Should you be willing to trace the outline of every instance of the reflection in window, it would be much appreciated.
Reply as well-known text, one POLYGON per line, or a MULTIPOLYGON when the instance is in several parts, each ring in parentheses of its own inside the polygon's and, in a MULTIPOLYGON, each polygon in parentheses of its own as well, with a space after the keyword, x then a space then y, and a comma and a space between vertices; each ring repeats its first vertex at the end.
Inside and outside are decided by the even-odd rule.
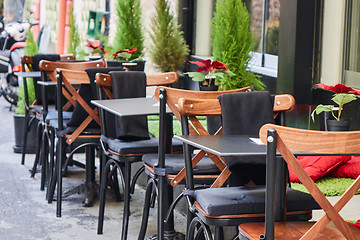
POLYGON ((347 51, 345 62, 345 83, 351 86, 355 87, 360 88, 360 0, 353 0, 349 1, 348 8, 347 31, 347 37, 346 41, 347 45, 346 47, 347 51))
POLYGON ((254 39, 254 52, 259 52, 262 56, 261 65, 266 67, 265 58, 265 54, 278 55, 278 42, 279 30, 280 8, 280 0, 249 0, 246 5, 250 8, 251 20, 251 25, 253 33, 254 39))
POLYGON ((351 9, 352 9, 349 37, 349 63, 348 70, 353 71, 360 72, 360 30, 359 32, 360 26, 360 2, 359 0, 357 1, 353 1, 352 5, 353 5, 351 9))

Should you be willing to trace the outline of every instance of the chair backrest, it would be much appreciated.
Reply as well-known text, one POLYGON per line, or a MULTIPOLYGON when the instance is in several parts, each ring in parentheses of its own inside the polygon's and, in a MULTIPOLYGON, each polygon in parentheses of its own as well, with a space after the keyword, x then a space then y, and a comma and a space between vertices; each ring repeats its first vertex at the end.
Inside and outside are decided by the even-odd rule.
MULTIPOLYGON (((149 86, 168 86, 177 82, 179 78, 177 73, 175 72, 168 72, 166 73, 154 74, 150 74, 146 76, 146 85, 149 86)), ((107 95, 109 99, 113 99, 113 97, 110 89, 112 86, 111 74, 106 74, 98 73, 96 77, 96 82, 98 86, 102 87, 102 88, 107 95)))
MULTIPOLYGON (((62 95, 75 107, 73 116, 76 110, 76 104, 80 104, 79 110, 85 110, 87 116, 81 115, 85 120, 81 122, 73 132, 68 136, 66 141, 70 146, 74 141, 84 130, 94 120, 100 128, 100 122, 99 117, 97 112, 97 108, 93 109, 85 99, 81 96, 81 92, 77 91, 74 87, 74 85, 90 85, 90 80, 87 73, 86 74, 85 69, 82 71, 77 71, 68 69, 64 69, 58 68, 59 76, 57 85, 62 87, 57 90, 58 95, 62 95)), ((59 106, 62 106, 61 97, 58 96, 59 122, 59 129, 62 130, 62 114, 62 109, 64 109, 59 106)), ((90 87, 86 90, 91 91, 90 87)))
MULTIPOLYGON (((78 71, 83 71, 89 68, 98 68, 105 67, 106 62, 101 59, 96 61, 76 62, 60 62, 43 60, 39 62, 39 67, 42 73, 41 76, 42 81, 47 81, 48 77, 51 81, 57 82, 57 76, 56 78, 57 71, 55 70, 59 68, 65 70, 63 69, 78 71)), ((69 102, 64 105, 64 109, 68 109, 70 106, 70 104, 74 106, 74 102, 66 91, 63 91, 63 95, 66 97, 69 102)), ((36 88, 35 89, 36 95, 39 95, 40 90, 36 88)), ((72 73, 68 73, 66 74, 70 74, 72 73)))
MULTIPOLYGON (((21 63, 22 63, 24 68, 25 65, 26 67, 29 71, 33 71, 32 64, 34 63, 33 58, 33 56, 23 56, 21 59, 21 63)), ((75 58, 73 54, 62 54, 64 55, 60 55, 60 60, 63 61, 68 61, 75 60, 75 58)), ((24 69, 25 72, 25 68, 22 69, 24 69)))
MULTIPOLYGON (((165 91, 166 93, 166 103, 178 120, 181 121, 181 112, 179 103, 181 104, 180 100, 184 98, 193 99, 216 100, 219 95, 226 93, 245 92, 251 89, 250 87, 247 87, 239 89, 226 91, 199 91, 185 90, 166 87, 158 87, 155 91, 155 96, 159 101, 160 90, 165 91)), ((199 134, 206 135, 210 135, 205 128, 195 116, 191 116, 189 119, 191 123, 187 125, 190 134, 195 135, 199 134)), ((214 105, 208 105, 207 107, 202 108, 200 116, 214 116, 214 110, 215 112, 217 107, 214 105)), ((175 186, 183 180, 185 176, 185 167, 171 180, 171 185, 175 186)), ((209 154, 209 156, 214 162, 218 167, 222 171, 225 167, 223 159, 219 159, 216 155, 209 154)), ((205 155, 205 151, 200 151, 193 159, 193 165, 196 165, 205 155)), ((216 134, 220 134, 222 129, 220 129, 216 134)), ((215 115, 220 115, 221 111, 217 111, 220 113, 215 115)))
MULTIPOLYGON (((145 73, 141 71, 111 71, 110 74, 104 74, 98 73, 95 77, 98 94, 98 99, 101 100, 117 98, 129 98, 146 97, 147 78, 152 78, 152 75, 145 75, 145 73), (124 90, 123 84, 124 84, 128 87, 124 90), (111 78, 115 77, 117 81, 111 78)), ((124 117, 120 116, 116 116, 99 108, 102 134, 107 137, 121 139, 129 141, 145 139, 149 139, 149 135, 147 121, 147 116, 128 116, 124 117)), ((170 73, 165 75, 172 78, 176 75, 170 73)))
MULTIPOLYGON (((205 135, 210 135, 195 116, 221 116, 221 108, 219 100, 217 98, 209 99, 205 99, 189 98, 183 97, 185 98, 179 98, 177 105, 180 113, 182 117, 187 117, 191 124, 187 126, 189 126, 189 130, 193 127, 196 133, 194 134, 205 135)), ((193 159, 193 163, 195 166, 206 153, 214 162, 219 168, 222 172, 212 185, 211 187, 221 187, 227 180, 231 173, 227 166, 225 164, 225 158, 220 158, 214 155, 201 150, 193 159), (201 158, 197 156, 201 154, 201 158)), ((273 110, 274 114, 274 118, 278 116, 279 113, 291 110, 294 108, 295 102, 293 96, 286 94, 282 95, 276 95, 275 97, 273 110)), ((216 134, 222 134, 222 128, 220 128, 216 134)), ((179 179, 174 179, 178 182, 179 182, 179 179)), ((222 94, 220 91, 218 95, 222 94)))
POLYGON ((106 62, 102 59, 94 61, 78 62, 59 62, 43 60, 39 63, 40 70, 46 73, 49 78, 53 81, 57 81, 56 76, 56 69, 58 68, 71 70, 78 71, 84 71, 85 69, 92 68, 99 68, 106 67, 106 62))
MULTIPOLYGON (((341 155, 352 154, 360 155, 360 131, 351 131, 339 132, 323 131, 299 129, 271 124, 266 124, 260 130, 259 135, 262 142, 268 145, 268 159, 275 160, 276 149, 278 150, 286 162, 325 212, 327 216, 322 218, 301 238, 312 239, 332 220, 335 225, 347 239, 358 239, 359 232, 354 234, 338 213, 357 191, 360 186, 360 176, 356 179, 348 189, 337 202, 333 207, 316 185, 297 160, 293 153, 294 151, 299 152, 304 152, 310 154, 337 154, 341 155)), ((267 225, 265 233, 273 232, 274 225, 274 221, 267 221, 267 225)), ((266 217, 272 220, 274 209, 266 210, 266 217)), ((275 182, 275 174, 272 174, 272 171, 267 171, 270 181, 275 182)), ((274 203, 274 192, 266 200, 270 204, 274 203)), ((271 191, 269 187, 266 191, 271 191)))

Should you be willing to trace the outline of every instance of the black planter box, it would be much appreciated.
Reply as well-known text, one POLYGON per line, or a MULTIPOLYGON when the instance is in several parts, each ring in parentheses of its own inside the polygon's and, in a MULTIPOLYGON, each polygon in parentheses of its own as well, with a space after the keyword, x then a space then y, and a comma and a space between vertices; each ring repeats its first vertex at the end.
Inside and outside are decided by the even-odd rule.
MULTIPOLYGON (((12 150, 16 153, 21 153, 22 151, 22 145, 23 137, 24 125, 25 117, 24 115, 14 114, 14 122, 15 140, 15 144, 12 150)), ((38 122, 37 118, 32 124, 31 128, 27 135, 27 142, 26 153, 34 154, 35 153, 36 143, 36 129, 38 122)))

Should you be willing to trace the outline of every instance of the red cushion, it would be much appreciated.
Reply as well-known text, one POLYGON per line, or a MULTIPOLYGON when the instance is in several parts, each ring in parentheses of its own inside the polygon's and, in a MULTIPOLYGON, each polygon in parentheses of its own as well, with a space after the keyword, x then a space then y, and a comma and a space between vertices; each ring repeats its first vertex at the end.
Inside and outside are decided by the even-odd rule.
POLYGON ((347 223, 356 227, 360 230, 360 220, 359 221, 358 219, 356 223, 352 223, 348 222, 347 223))
POLYGON ((343 164, 339 166, 330 173, 330 176, 341 178, 351 178, 356 179, 360 174, 360 156, 352 156, 350 160, 343 164))
MULTIPOLYGON (((314 181, 330 172, 339 166, 352 158, 349 156, 301 156, 303 157, 298 157, 298 160, 301 165, 307 173, 314 181)), ((289 166, 290 181, 292 182, 296 182, 300 183, 300 181, 290 167, 289 166)))

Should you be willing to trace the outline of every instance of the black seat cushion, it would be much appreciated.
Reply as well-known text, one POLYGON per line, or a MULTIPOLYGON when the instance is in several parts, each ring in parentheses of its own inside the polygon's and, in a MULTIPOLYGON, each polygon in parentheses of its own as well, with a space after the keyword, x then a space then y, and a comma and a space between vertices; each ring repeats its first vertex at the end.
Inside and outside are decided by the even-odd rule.
MULTIPOLYGON (((109 138, 103 135, 102 134, 101 139, 102 141, 107 144, 110 149, 120 154, 137 154, 141 153, 145 154, 156 153, 158 152, 158 138, 153 138, 142 140, 128 141, 117 139, 109 138)), ((173 151, 182 151, 182 142, 176 139, 173 139, 173 151)))
MULTIPOLYGON (((262 92, 248 92, 224 94, 219 96, 218 98, 221 105, 223 130, 223 135, 251 135, 257 137, 260 128, 267 123, 274 123, 273 112, 273 107, 274 97, 271 96, 269 92, 264 91, 262 92)), ((226 163, 232 173, 229 179, 230 186, 235 186, 244 185, 251 180, 258 185, 265 185, 265 156, 261 157, 255 156, 245 156, 243 157, 226 157, 226 163), (256 164, 252 164, 252 158, 256 164), (262 161, 264 164, 257 164, 262 161), (245 163, 241 161, 247 161, 245 163)))
MULTIPOLYGON (((265 186, 253 186, 249 187, 245 186, 236 186, 238 187, 216 188, 211 188, 196 190, 194 193, 198 202, 208 215, 214 216, 227 215, 252 214, 257 213, 265 213, 265 186)), ((287 188, 287 192, 286 205, 287 211, 303 211, 316 209, 320 209, 320 207, 310 194, 298 191, 291 188, 287 188)))
MULTIPOLYGON (((78 127, 68 127, 67 124, 69 120, 70 119, 64 119, 63 122, 63 130, 61 131, 57 131, 57 136, 62 136, 65 134, 70 134, 74 132, 77 128, 78 127)), ((100 135, 101 133, 101 129, 99 128, 85 128, 81 133, 81 135, 100 135)), ((58 129, 58 120, 57 118, 49 121, 49 126, 55 129, 58 129)))
MULTIPOLYGON (((185 166, 184 159, 184 155, 182 154, 165 154, 165 173, 168 174, 178 174, 185 166)), ((219 169, 213 162, 209 157, 205 156, 193 169, 194 174, 216 174, 214 175, 220 174, 220 170, 219 169)), ((153 168, 158 164, 158 155, 156 154, 149 154, 143 156, 142 161, 147 165, 153 168)))
MULTIPOLYGON (((58 118, 58 111, 54 109, 50 109, 52 110, 49 110, 47 114, 45 119, 45 123, 50 124, 48 123, 52 120, 57 120, 58 118)), ((71 116, 72 116, 72 112, 63 112, 62 115, 63 115, 63 119, 66 120, 70 120, 71 116)))
POLYGON ((144 153, 142 154, 151 153, 156 153, 158 150, 158 139, 156 138, 152 138, 144 140, 128 141, 126 141, 118 139, 108 138, 102 135, 101 138, 102 141, 107 144, 110 149, 122 155, 123 154, 139 154, 144 153))

